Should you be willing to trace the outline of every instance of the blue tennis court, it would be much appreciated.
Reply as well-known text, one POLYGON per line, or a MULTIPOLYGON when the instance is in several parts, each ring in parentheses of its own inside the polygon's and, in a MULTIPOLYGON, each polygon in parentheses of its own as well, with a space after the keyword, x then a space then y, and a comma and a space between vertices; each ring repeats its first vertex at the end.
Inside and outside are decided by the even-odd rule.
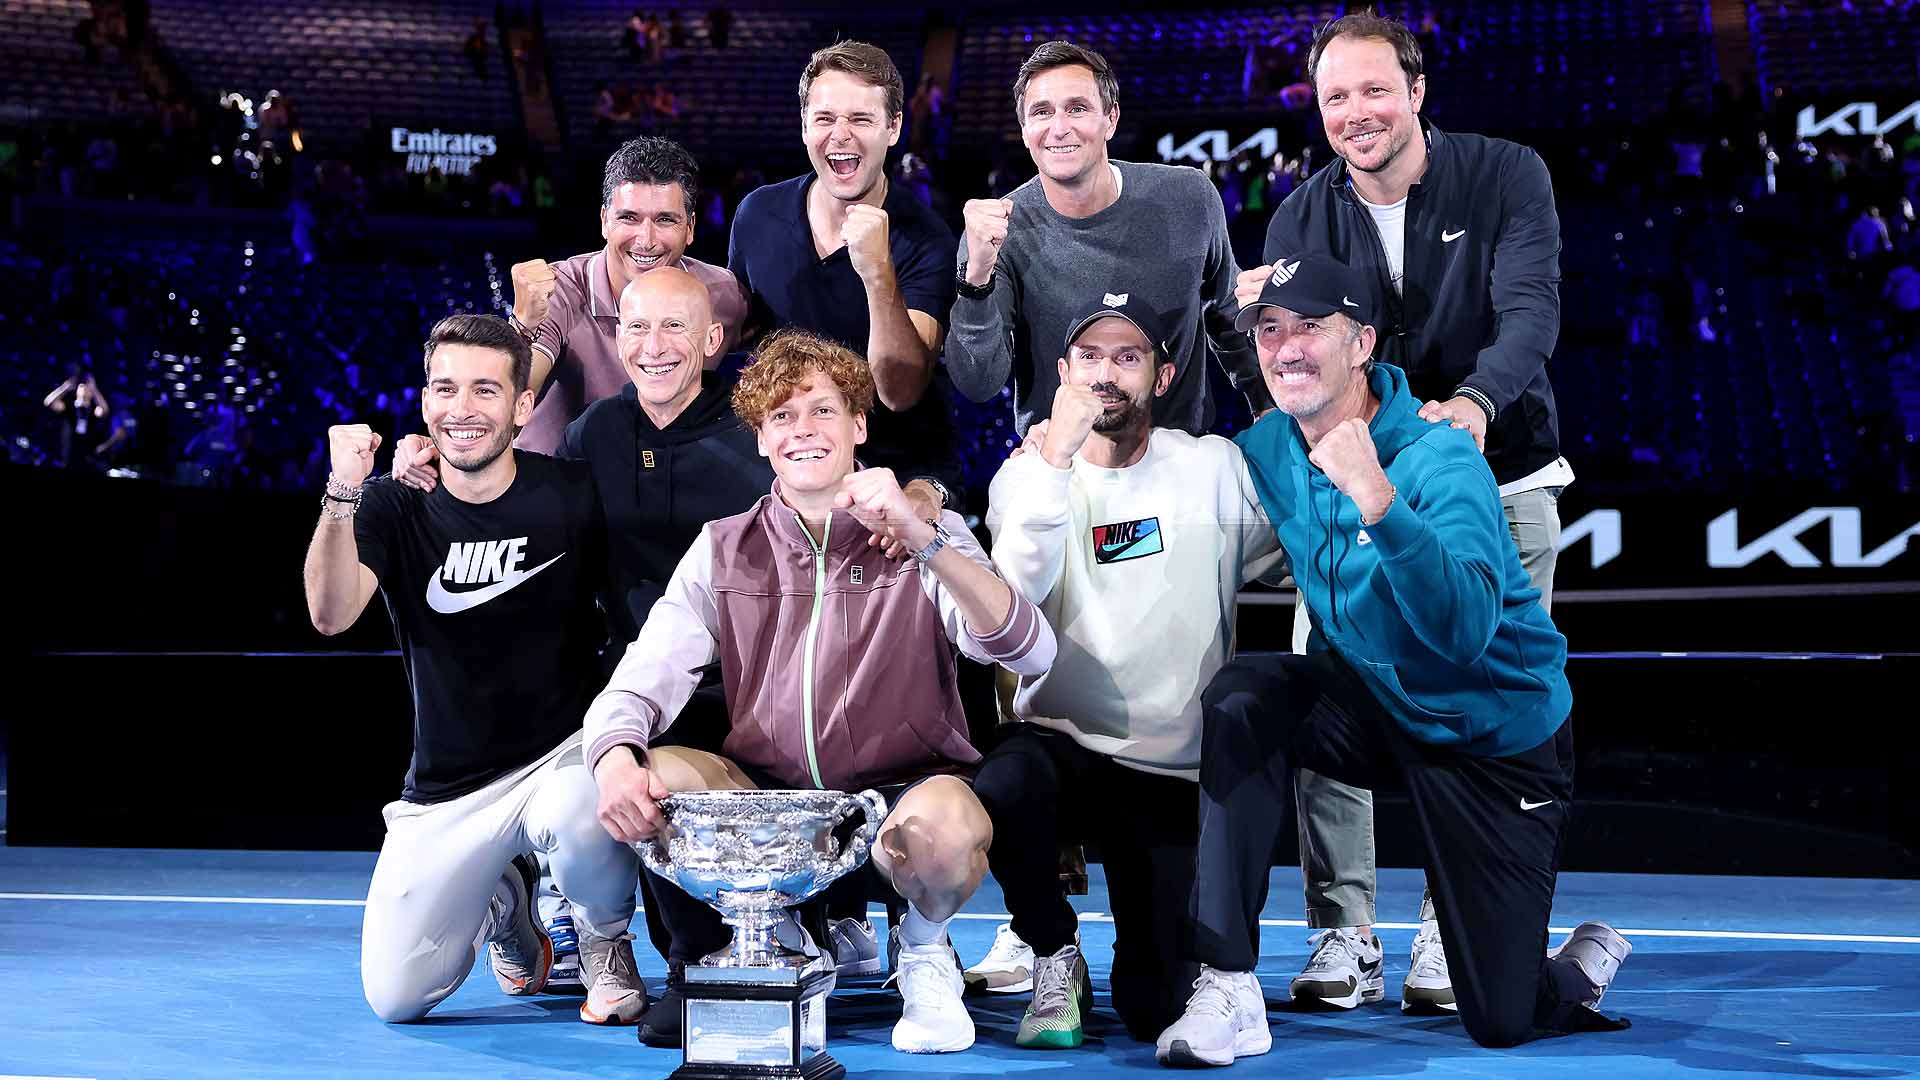
MULTIPOLYGON (((422 1024, 382 1025, 363 1003, 357 970, 359 922, 373 854, 0 848, 0 973, 13 989, 0 1006, 0 1076, 96 1078, 663 1076, 678 1065, 678 1053, 639 1046, 630 1029, 597 1029, 578 1022, 571 998, 506 999, 482 969, 422 1024)), ((1905 881, 1564 873, 1553 922, 1558 934, 1585 917, 1611 920, 1636 946, 1605 1002, 1634 1021, 1632 1030, 1546 1041, 1503 1052, 1478 1049, 1453 1018, 1403 1018, 1397 1006, 1421 883, 1415 870, 1382 870, 1379 929, 1388 957, 1388 1001, 1342 1014, 1291 1012, 1286 985, 1307 957, 1297 869, 1275 869, 1260 971, 1274 1024, 1274 1052, 1235 1066, 1242 1075, 1359 1076, 1907 1076, 1920 1072, 1920 883, 1905 881)), ((1075 898, 1100 1003, 1079 1051, 1029 1052, 1012 1044, 1025 995, 970 1000, 980 1034, 972 1051, 930 1058, 901 1056, 887 1042, 900 999, 876 980, 840 988, 829 1012, 831 1052, 858 1077, 1077 1072, 1085 1080, 1117 1074, 1160 1074, 1151 1046, 1130 1041, 1106 1007, 1104 981, 1112 936, 1097 864, 1088 896, 1075 898)), ((969 963, 986 952, 1004 910, 991 880, 953 925, 956 944, 969 963)), ((641 943, 642 970, 657 989, 664 965, 641 943)))

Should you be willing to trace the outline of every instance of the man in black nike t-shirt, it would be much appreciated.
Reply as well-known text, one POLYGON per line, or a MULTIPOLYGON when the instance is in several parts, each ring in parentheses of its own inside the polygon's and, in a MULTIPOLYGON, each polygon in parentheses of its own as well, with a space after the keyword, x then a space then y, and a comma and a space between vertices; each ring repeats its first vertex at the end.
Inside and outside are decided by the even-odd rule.
POLYGON ((413 758, 401 797, 383 811, 388 828, 369 891, 362 932, 362 987, 376 1014, 388 1021, 417 1020, 464 982, 482 942, 492 944, 495 978, 509 995, 541 991, 552 967, 552 943, 532 915, 533 850, 547 854, 561 888, 573 900, 588 996, 579 1015, 591 1023, 633 1023, 647 1007, 628 935, 638 866, 632 850, 610 839, 595 819, 597 788, 580 755, 581 717, 601 683, 597 652, 605 627, 594 603, 605 573, 603 514, 587 467, 509 448, 533 410, 528 347, 504 319, 458 314, 436 324, 426 345, 422 415, 445 468, 436 490, 422 493, 389 480, 367 481, 379 440, 364 424, 329 429, 332 473, 305 569, 311 621, 323 634, 339 633, 358 619, 377 588, 384 594, 408 674, 415 707, 413 758))

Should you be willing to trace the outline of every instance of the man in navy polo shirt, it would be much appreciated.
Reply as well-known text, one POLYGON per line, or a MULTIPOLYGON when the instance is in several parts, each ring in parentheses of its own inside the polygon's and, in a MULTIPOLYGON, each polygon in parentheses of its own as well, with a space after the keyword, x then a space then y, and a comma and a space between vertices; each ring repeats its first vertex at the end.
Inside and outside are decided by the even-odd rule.
POLYGON ((884 160, 902 131, 903 81, 885 51, 861 42, 843 41, 814 53, 800 80, 803 138, 814 172, 754 190, 740 205, 731 234, 728 265, 751 298, 750 326, 799 328, 841 342, 866 357, 879 393, 861 460, 913 480, 906 489, 929 518, 956 499, 958 467, 944 375, 936 376, 947 316, 954 298, 953 272, 958 242, 950 229, 907 191, 890 186, 884 160))

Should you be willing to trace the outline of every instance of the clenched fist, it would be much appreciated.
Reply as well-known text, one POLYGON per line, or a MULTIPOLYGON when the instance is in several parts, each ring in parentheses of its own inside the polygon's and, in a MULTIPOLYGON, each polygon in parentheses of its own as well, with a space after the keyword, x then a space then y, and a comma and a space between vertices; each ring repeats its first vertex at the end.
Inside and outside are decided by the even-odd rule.
POLYGON ((1366 422, 1355 417, 1344 421, 1321 438, 1309 453, 1309 461, 1324 472, 1332 483, 1355 503, 1360 511, 1363 524, 1373 524, 1390 509, 1394 489, 1379 462, 1378 453, 1366 422))
POLYGON ((556 287, 555 275, 551 266, 543 260, 536 259, 514 264, 510 271, 513 293, 514 315, 521 325, 530 329, 539 325, 547 317, 550 301, 556 287))
POLYGON ((989 281, 1008 232, 1013 206, 1011 199, 971 199, 964 204, 963 213, 967 260, 966 279, 970 285, 983 286, 989 281))
POLYGON ((848 510, 857 521, 874 533, 904 545, 907 551, 918 551, 931 542, 935 534, 934 527, 916 515, 913 506, 889 468, 866 468, 847 475, 842 482, 842 491, 835 497, 834 506, 848 510))
POLYGON ((343 485, 356 488, 362 485, 373 470, 374 451, 380 446, 381 440, 368 424, 334 425, 328 431, 330 458, 332 477, 343 485))
POLYGON ((1091 434, 1094 423, 1104 414, 1105 406, 1097 394, 1087 387, 1062 384, 1056 392, 1040 451, 1043 458, 1057 469, 1068 469, 1074 456, 1091 434))
POLYGON ((856 204, 849 208, 840 235, 846 246, 851 264, 863 283, 869 286, 885 282, 892 277, 890 249, 890 218, 884 209, 864 204, 856 204))

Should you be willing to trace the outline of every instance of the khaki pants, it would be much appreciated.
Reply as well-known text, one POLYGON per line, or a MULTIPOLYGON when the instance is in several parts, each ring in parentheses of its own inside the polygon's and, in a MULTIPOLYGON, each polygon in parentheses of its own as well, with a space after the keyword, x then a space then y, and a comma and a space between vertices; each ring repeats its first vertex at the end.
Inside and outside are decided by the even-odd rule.
MULTIPOLYGON (((1300 853, 1308 925, 1316 929, 1368 925, 1375 921, 1376 855, 1371 791, 1342 784, 1303 768, 1297 771, 1295 791, 1300 853)), ((1524 568, 1541 594, 1541 606, 1550 610, 1553 577, 1561 529, 1557 506, 1559 486, 1523 491, 1501 501, 1524 568)), ((1295 604, 1294 651, 1303 654, 1311 623, 1305 603, 1295 604)), ((1420 915, 1422 921, 1435 918, 1430 894, 1423 898, 1420 915)))

